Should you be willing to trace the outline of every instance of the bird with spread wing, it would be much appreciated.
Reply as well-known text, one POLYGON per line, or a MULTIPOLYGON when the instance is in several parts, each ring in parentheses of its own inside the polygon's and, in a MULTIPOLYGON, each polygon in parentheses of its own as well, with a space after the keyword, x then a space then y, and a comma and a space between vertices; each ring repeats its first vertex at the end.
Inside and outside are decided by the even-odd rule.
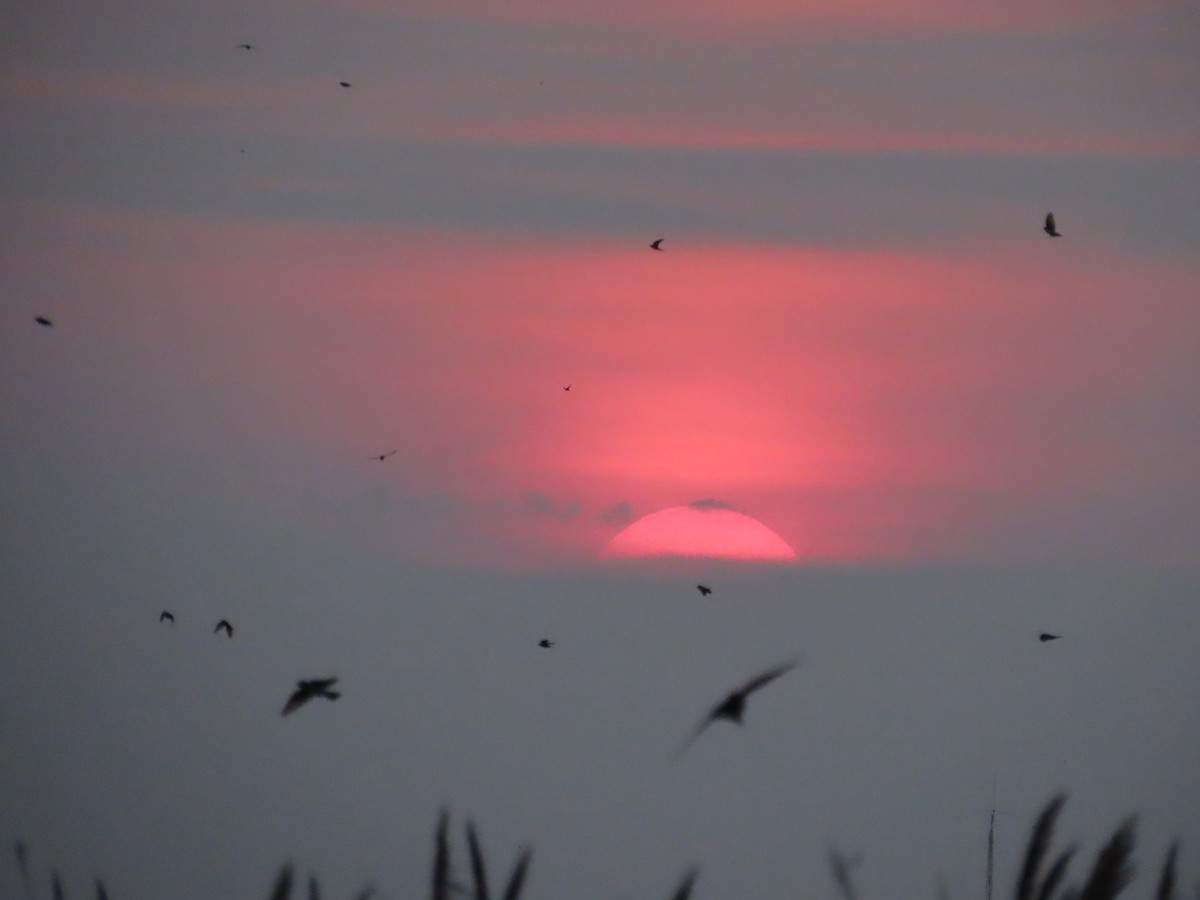
POLYGON ((760 674, 729 694, 710 711, 679 747, 671 759, 679 759, 686 751, 714 721, 725 719, 739 725, 743 724, 743 718, 747 700, 750 695, 800 665, 798 660, 788 662, 760 674))
POLYGON ((339 680, 335 677, 321 679, 303 680, 297 681, 297 687, 290 696, 282 710, 281 715, 286 716, 316 697, 320 697, 334 701, 340 697, 340 693, 329 689, 339 680))

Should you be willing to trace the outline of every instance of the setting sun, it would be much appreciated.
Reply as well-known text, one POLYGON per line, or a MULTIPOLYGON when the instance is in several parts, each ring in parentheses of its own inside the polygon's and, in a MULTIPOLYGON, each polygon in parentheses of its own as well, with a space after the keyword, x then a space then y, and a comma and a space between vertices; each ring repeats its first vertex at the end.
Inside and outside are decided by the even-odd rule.
POLYGON ((624 529, 611 539, 602 552, 607 557, 630 558, 680 556, 769 561, 790 561, 796 559, 796 553, 781 537, 757 520, 733 509, 720 501, 702 500, 686 506, 668 508, 645 516, 624 529))

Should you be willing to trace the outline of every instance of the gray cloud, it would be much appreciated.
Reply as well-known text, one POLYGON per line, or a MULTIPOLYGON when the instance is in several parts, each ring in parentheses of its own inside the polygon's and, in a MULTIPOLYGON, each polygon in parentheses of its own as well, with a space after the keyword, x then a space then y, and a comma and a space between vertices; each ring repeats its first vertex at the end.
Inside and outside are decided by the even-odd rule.
POLYGON ((597 519, 604 522, 612 524, 622 525, 630 523, 634 518, 634 506, 625 500, 616 504, 612 508, 598 514, 597 519))
POLYGON ((558 501, 540 492, 532 491, 525 494, 521 507, 524 512, 537 516, 556 518, 562 521, 571 521, 577 518, 581 510, 580 504, 576 501, 558 501))
POLYGON ((687 504, 692 508, 700 510, 712 510, 719 509, 732 510, 736 511, 736 507, 729 502, 713 498, 706 498, 697 500, 687 504))

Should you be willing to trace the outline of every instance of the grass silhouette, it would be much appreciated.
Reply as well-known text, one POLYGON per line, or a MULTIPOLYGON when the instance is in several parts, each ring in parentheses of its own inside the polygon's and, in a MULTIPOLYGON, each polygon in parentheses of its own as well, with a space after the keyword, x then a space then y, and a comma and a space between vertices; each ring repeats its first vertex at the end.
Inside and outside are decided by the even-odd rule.
MULTIPOLYGON (((1035 819, 1013 890, 1013 900, 1116 900, 1134 879, 1133 853, 1136 841, 1136 816, 1130 816, 1121 822, 1098 852, 1083 883, 1064 887, 1070 866, 1078 851, 1074 845, 1054 854, 1053 847, 1056 822, 1067 800, 1062 792, 1051 799, 1035 819)), ((488 867, 479 833, 472 820, 466 820, 464 829, 471 876, 470 886, 455 880, 450 834, 450 812, 444 808, 440 813, 434 831, 433 863, 430 875, 430 900, 494 900, 489 885, 488 867)), ((1180 847, 1177 839, 1168 847, 1153 893, 1154 900, 1184 900, 1177 890, 1180 847)), ((495 896, 495 900, 521 900, 532 864, 532 848, 522 847, 501 892, 495 896)), ((292 900, 296 882, 295 867, 289 860, 280 867, 267 900, 292 900)), ((37 900, 30 874, 29 853, 24 843, 17 841, 14 846, 17 866, 27 900, 37 900)), ((835 887, 844 896, 857 896, 849 883, 848 870, 854 863, 835 854, 830 856, 835 887)), ((690 900, 698 879, 699 867, 688 868, 670 896, 672 900, 690 900)), ((50 896, 55 900, 68 900, 61 877, 55 868, 50 876, 50 896)), ((320 889, 316 875, 308 876, 308 900, 320 900, 320 889)), ((96 900, 109 900, 110 895, 100 879, 95 880, 96 900)), ((369 900, 375 893, 375 887, 367 884, 352 900, 369 900)), ((939 897, 948 898, 944 884, 939 884, 939 897)), ((1200 882, 1193 891, 1195 900, 1200 900, 1200 882)))

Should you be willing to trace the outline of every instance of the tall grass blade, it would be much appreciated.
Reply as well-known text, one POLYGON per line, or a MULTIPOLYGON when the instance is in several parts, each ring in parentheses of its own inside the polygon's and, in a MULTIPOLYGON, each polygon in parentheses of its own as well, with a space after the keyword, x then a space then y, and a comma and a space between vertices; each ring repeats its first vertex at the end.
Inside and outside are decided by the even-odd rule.
POLYGON ((1179 848, 1179 843, 1177 839, 1171 845, 1166 856, 1155 894, 1156 900, 1175 900, 1176 874, 1176 866, 1179 848))
POLYGON ((320 900, 320 891, 318 881, 315 874, 310 874, 308 882, 308 894, 309 900, 320 900))
POLYGON ((65 896, 60 877, 58 871, 52 872, 51 884, 53 900, 64 900, 65 896))
POLYGON ((1066 794, 1059 794, 1050 801, 1039 816, 1032 831, 1015 892, 1015 900, 1034 900, 1039 871, 1052 839, 1055 822, 1066 800, 1066 794))
POLYGON ((447 810, 443 809, 440 814, 438 823, 435 833, 435 851, 432 878, 432 887, 431 900, 450 900, 451 893, 450 878, 450 858, 448 836, 449 815, 447 810))
POLYGON ((476 832, 472 822, 468 820, 466 824, 466 830, 475 890, 475 900, 490 900, 490 896, 487 881, 486 865, 483 852, 476 832))
POLYGON ((1135 840, 1136 817, 1130 817, 1120 824, 1109 841, 1099 852, 1091 874, 1080 894, 1081 900, 1111 900, 1119 895, 1132 879, 1133 870, 1130 860, 1135 840))
POLYGON ((830 849, 829 854, 829 861, 832 877, 840 895, 846 900, 857 900, 856 892, 852 880, 852 869, 862 861, 858 858, 848 858, 844 856, 836 849, 830 849))
POLYGON ((97 879, 96 884, 96 892, 97 900, 109 900, 109 896, 103 883, 100 879, 97 879))
POLYGON ((372 885, 367 885, 355 896, 354 900, 369 900, 375 893, 375 887, 372 885))
POLYGON ((1051 900, 1066 874, 1070 862, 1075 852, 1075 848, 1073 847, 1059 855, 1051 866, 1037 893, 1036 900, 1051 900))
POLYGON ((698 868, 694 867, 684 874, 684 876, 671 898, 671 900, 689 900, 695 883, 698 877, 698 868))
POLYGON ((518 859, 502 896, 502 900, 519 900, 519 896, 523 888, 532 856, 532 850, 525 849, 518 859))
POLYGON ((294 876, 292 863, 285 863, 282 867, 277 878, 270 896, 270 900, 288 900, 291 896, 294 876))
POLYGON ((14 844, 14 851, 17 867, 21 877, 24 892, 28 900, 32 900, 33 896, 33 887, 29 868, 28 851, 25 845, 22 841, 18 840, 14 844))

